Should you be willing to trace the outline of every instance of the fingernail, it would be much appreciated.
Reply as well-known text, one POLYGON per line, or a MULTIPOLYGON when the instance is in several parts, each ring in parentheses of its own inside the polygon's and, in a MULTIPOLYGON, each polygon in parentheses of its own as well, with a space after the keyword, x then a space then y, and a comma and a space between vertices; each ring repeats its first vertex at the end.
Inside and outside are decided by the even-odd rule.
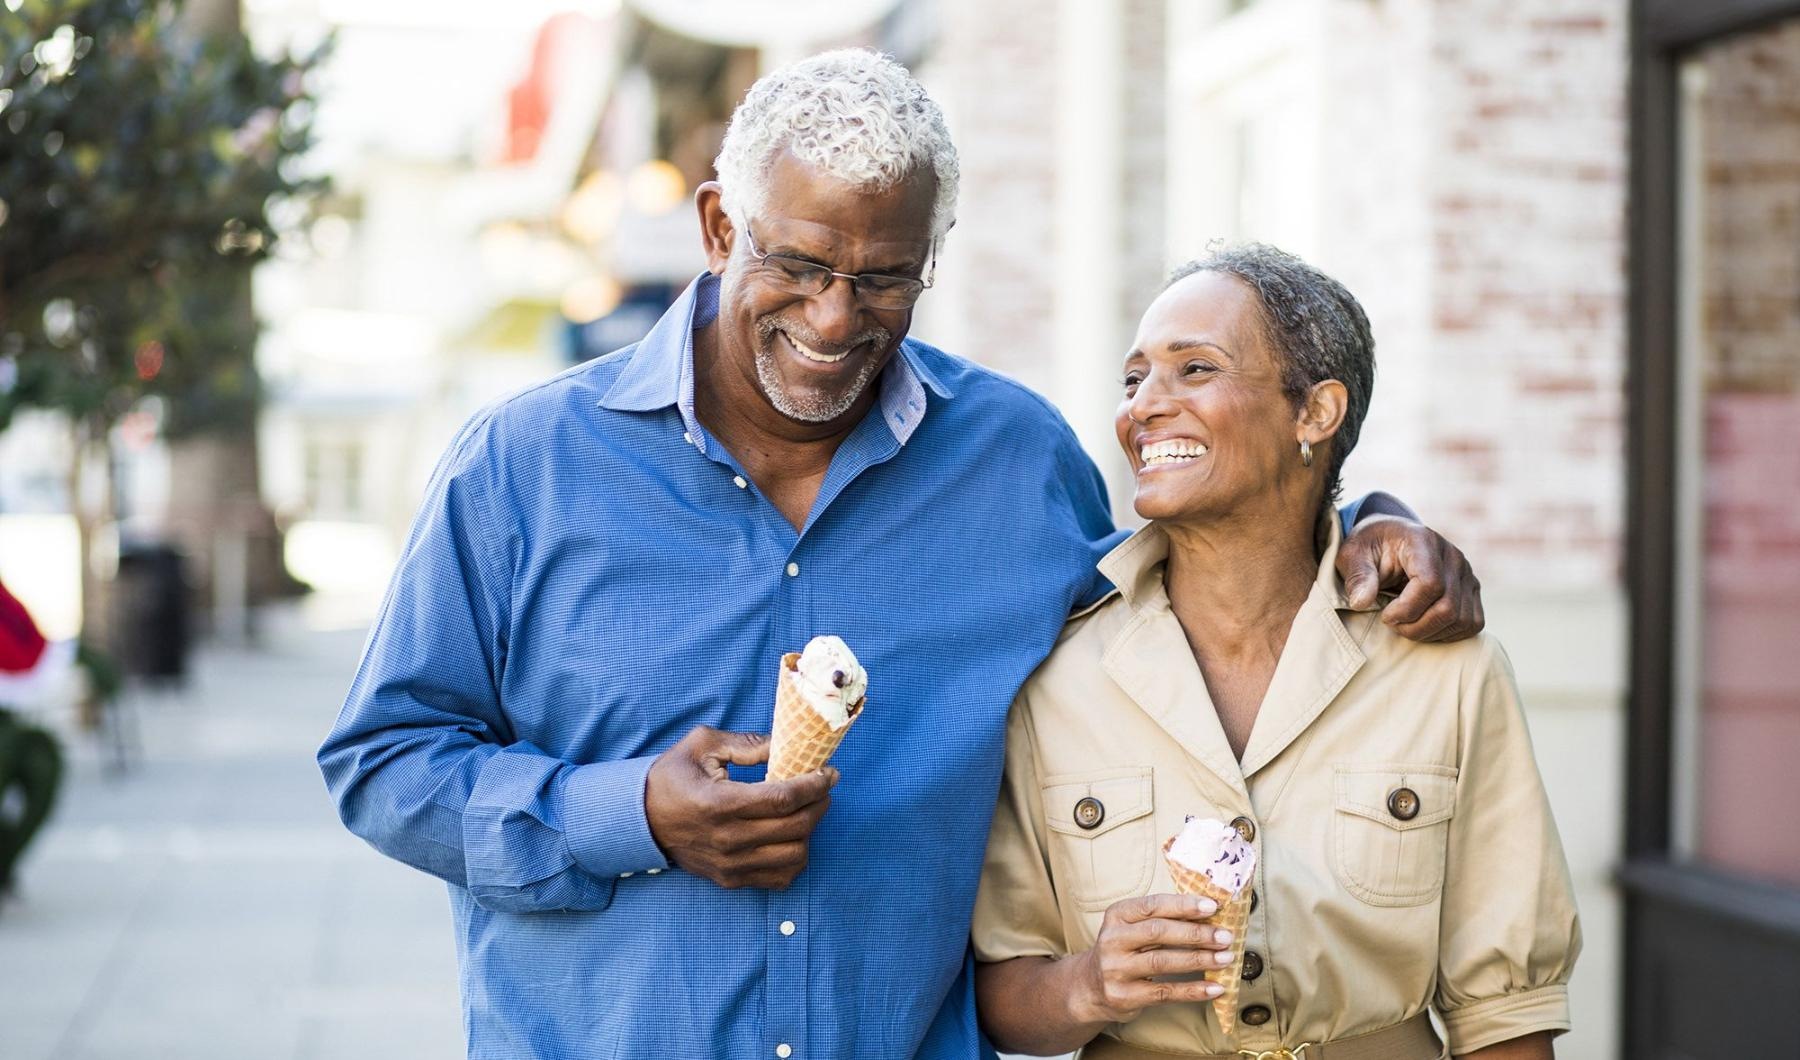
POLYGON ((1233 938, 1232 931, 1221 929, 1216 932, 1216 942, 1220 945, 1229 945, 1233 938))
POLYGON ((1234 955, 1228 951, 1220 951, 1215 956, 1216 962, 1221 966, 1228 966, 1234 962, 1234 955))
POLYGON ((1216 901, 1209 899, 1198 899, 1196 903, 1198 912, 1201 916, 1209 916, 1215 913, 1218 907, 1216 901))
POLYGON ((1221 984, 1213 983, 1208 983, 1204 992, 1210 997, 1216 997, 1223 993, 1223 988, 1221 984))

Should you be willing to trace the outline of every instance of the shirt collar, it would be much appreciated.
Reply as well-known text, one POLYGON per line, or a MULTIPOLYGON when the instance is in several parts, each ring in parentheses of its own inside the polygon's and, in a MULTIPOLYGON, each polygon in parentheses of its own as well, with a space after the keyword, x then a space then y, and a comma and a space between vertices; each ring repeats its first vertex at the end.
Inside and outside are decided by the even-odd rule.
MULTIPOLYGON (((717 319, 719 296, 719 278, 704 271, 686 288, 633 351, 630 360, 598 404, 607 409, 644 412, 677 406, 689 433, 698 440, 703 437, 694 414, 694 334, 717 319)), ((927 389, 941 399, 951 399, 955 392, 927 366, 917 345, 909 339, 902 343, 897 355, 883 371, 877 403, 884 423, 902 445, 908 441, 925 416, 927 389)))
MULTIPOLYGON (((1140 529, 1102 558, 1098 565, 1100 571, 1117 589, 1128 605, 1136 611, 1152 606, 1168 607, 1164 574, 1169 548, 1168 535, 1159 523, 1153 522, 1140 529)), ((1335 515, 1326 519, 1329 524, 1327 544, 1319 563, 1310 599, 1336 610, 1347 610, 1349 606, 1336 570, 1336 558, 1342 542, 1342 530, 1335 515)))

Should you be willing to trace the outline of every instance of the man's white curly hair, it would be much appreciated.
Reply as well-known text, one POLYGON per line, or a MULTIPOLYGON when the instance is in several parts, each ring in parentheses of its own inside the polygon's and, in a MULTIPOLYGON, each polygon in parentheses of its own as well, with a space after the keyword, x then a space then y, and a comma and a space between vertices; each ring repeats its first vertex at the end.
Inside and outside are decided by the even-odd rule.
POLYGON ((767 202, 769 171, 782 148, 837 180, 858 188, 883 191, 923 170, 936 176, 936 199, 931 216, 931 237, 938 240, 953 223, 959 179, 959 163, 940 108, 903 66, 889 57, 867 49, 851 48, 821 53, 766 74, 753 85, 733 115, 715 163, 725 211, 740 227, 767 202))

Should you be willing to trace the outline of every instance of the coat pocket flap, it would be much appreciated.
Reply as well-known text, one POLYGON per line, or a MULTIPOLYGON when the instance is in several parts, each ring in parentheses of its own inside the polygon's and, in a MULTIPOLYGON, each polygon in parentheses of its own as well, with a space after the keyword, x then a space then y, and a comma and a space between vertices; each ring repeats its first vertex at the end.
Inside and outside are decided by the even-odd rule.
POLYGON ((1417 829, 1440 823, 1454 817, 1458 769, 1449 766, 1396 764, 1387 763, 1367 765, 1337 765, 1334 781, 1334 806, 1337 811, 1365 818, 1397 831, 1417 829))
POLYGON ((1088 773, 1056 775, 1043 779, 1042 794, 1046 825, 1053 831, 1073 837, 1090 838, 1101 836, 1119 826, 1144 817, 1152 812, 1152 769, 1148 767, 1129 767, 1088 773))

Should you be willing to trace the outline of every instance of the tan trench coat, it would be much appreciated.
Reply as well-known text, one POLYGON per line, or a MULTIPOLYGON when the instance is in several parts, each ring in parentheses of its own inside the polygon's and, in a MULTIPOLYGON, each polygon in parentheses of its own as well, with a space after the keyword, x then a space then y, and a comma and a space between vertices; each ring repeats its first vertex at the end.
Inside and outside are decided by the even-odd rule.
POLYGON ((1433 1007, 1445 1021, 1451 1050, 1460 1054, 1528 1033, 1570 1027, 1566 987, 1581 941, 1572 887, 1506 657, 1491 636, 1438 646, 1408 642, 1369 614, 1348 611, 1334 570, 1337 530, 1295 622, 1240 762, 1233 756, 1162 582, 1168 539, 1154 524, 1118 546, 1100 565, 1119 591, 1070 623, 1056 649, 1022 689, 1009 721, 1006 770, 974 918, 974 948, 984 962, 1089 949, 1107 906, 1125 898, 1174 890, 1158 846, 1191 815, 1247 820, 1259 858, 1247 945, 1261 973, 1243 985, 1237 1032, 1223 1036, 1207 1005, 1161 1005, 1105 1032, 1140 1048, 1200 1054, 1293 1047, 1378 1031, 1433 1007))

